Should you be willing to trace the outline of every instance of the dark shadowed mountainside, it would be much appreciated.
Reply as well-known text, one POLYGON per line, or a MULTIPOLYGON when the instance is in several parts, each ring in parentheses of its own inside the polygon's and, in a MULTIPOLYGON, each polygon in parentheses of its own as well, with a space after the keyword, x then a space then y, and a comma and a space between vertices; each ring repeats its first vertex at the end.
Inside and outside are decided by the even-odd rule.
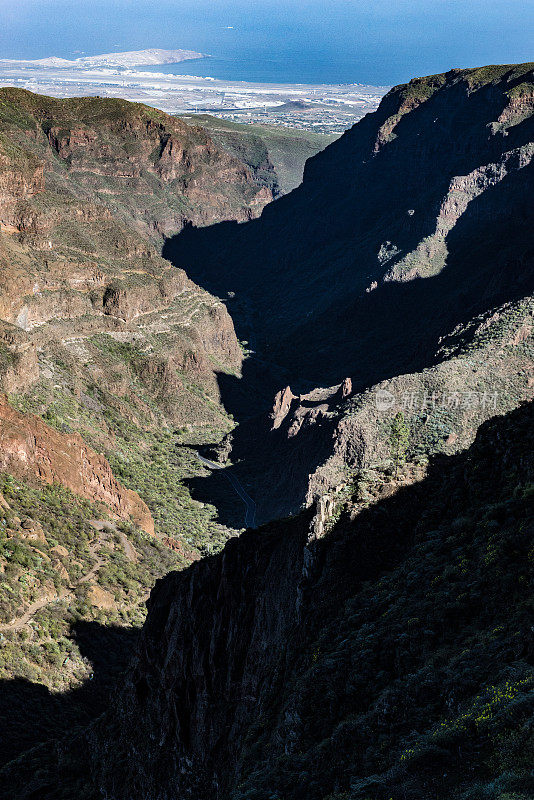
POLYGON ((483 425, 472 448, 457 456, 436 458, 420 480, 408 486, 401 477, 385 479, 380 495, 368 504, 351 494, 338 522, 318 541, 310 531, 310 514, 276 523, 231 541, 223 552, 159 581, 150 598, 148 616, 131 669, 104 717, 82 737, 28 755, 26 764, 47 765, 28 782, 16 763, 2 773, 15 798, 87 797, 130 798, 268 798, 354 800, 420 800, 446 796, 450 800, 512 797, 524 800, 532 796, 534 654, 529 609, 532 586, 533 405, 525 405, 508 416, 483 425))
POLYGON ((534 79, 529 64, 452 71, 393 88, 378 108, 307 164, 302 186, 264 207, 276 184, 263 150, 224 151, 205 132, 141 107, 84 100, 51 107, 48 99, 8 92, 0 111, 0 149, 9 168, 0 173, 1 257, 6 269, 0 373, 11 402, 0 403, 0 444, 14 474, 0 476, 0 611, 5 749, 0 790, 13 800, 528 800, 533 797, 534 646, 532 632, 534 449, 534 218, 534 79), (42 485, 46 457, 82 441, 93 448, 81 451, 82 462, 97 465, 97 492, 78 498, 79 483, 42 485), (260 528, 232 537, 234 510, 221 485, 243 500, 260 528), (125 520, 124 497, 149 514, 156 534, 125 520), (124 623, 139 624, 147 586, 171 567, 149 595, 147 619, 138 638, 124 623), (28 730, 20 710, 29 702, 28 730))
MULTIPOLYGON (((411 457, 462 450, 472 442, 480 422, 531 397, 534 385, 532 292, 534 287, 534 82, 532 64, 463 70, 417 79, 389 91, 378 108, 307 164, 302 186, 265 208, 260 218, 242 225, 225 223, 200 230, 190 226, 165 244, 164 253, 204 286, 224 297, 239 334, 251 351, 244 363, 241 380, 220 376, 221 400, 242 422, 218 451, 221 462, 229 455, 258 505, 258 519, 263 521, 294 512, 338 492, 354 472, 390 458, 389 427, 394 414, 402 412, 409 428, 411 457), (392 403, 376 412, 376 392, 387 392, 392 403)), ((209 496, 211 482, 194 481, 193 488, 200 500, 209 496)))
POLYGON ((228 306, 244 339, 252 329, 257 346, 272 361, 290 369, 293 380, 331 386, 349 375, 358 389, 392 376, 435 364, 440 337, 488 308, 516 300, 532 290, 533 225, 531 196, 533 181, 532 65, 467 69, 419 79, 391 90, 378 108, 307 164, 302 186, 266 209, 260 218, 246 225, 225 224, 201 230, 189 228, 168 243, 163 253, 188 271, 192 279, 224 296, 230 291, 237 296, 228 306), (248 305, 248 320, 241 311, 244 300, 248 305))

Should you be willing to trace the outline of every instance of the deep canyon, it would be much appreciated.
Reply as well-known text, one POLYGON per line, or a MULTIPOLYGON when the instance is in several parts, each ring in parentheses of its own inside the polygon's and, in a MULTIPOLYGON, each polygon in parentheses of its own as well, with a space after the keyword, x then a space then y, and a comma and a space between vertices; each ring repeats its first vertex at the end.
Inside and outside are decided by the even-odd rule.
POLYGON ((528 800, 532 795, 534 680, 532 621, 533 486, 534 80, 532 64, 449 71, 392 88, 373 112, 306 162, 302 184, 280 197, 284 178, 261 140, 249 144, 138 104, 95 98, 58 100, 15 89, 0 89, 0 384, 5 397, 0 404, 0 719, 3 731, 0 782, 9 798, 270 800, 528 800), (236 485, 254 501, 256 529, 243 532, 244 506, 236 485))

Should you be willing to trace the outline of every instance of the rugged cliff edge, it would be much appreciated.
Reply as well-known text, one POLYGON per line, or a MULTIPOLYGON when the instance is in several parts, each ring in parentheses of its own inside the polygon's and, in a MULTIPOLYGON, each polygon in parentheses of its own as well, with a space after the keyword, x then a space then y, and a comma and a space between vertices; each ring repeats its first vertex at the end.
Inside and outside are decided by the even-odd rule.
MULTIPOLYGON (((112 674, 123 664, 145 614, 145 600, 157 577, 221 547, 234 530, 220 523, 213 504, 193 501, 184 479, 206 473, 192 445, 216 440, 234 424, 220 402, 219 375, 239 376, 243 354, 226 307, 160 256, 164 238, 192 222, 198 225, 253 218, 273 196, 244 163, 216 145, 204 130, 142 105, 99 98, 61 100, 3 87, 0 94, 0 678, 0 764, 49 736, 58 727, 75 724, 101 713, 112 674), (76 713, 61 703, 73 691, 80 691, 76 713), (108 641, 122 641, 118 657, 110 652, 108 641), (79 626, 92 634, 78 638, 79 626)), ((233 499, 233 491, 222 478, 219 495, 233 499)), ((230 524, 242 525, 240 507, 230 524)))
MULTIPOLYGON (((297 511, 303 506, 332 500, 347 481, 357 478, 357 472, 391 460, 390 428, 396 414, 401 413, 409 430, 408 450, 412 459, 436 452, 454 453, 470 444, 484 419, 510 410, 534 394, 533 290, 534 286, 534 137, 533 64, 461 69, 413 80, 388 92, 380 106, 325 150, 307 162, 302 186, 266 208, 260 218, 240 226, 228 222, 205 229, 188 229, 167 243, 165 253, 211 290, 230 297, 226 304, 251 352, 244 364, 242 385, 253 389, 271 367, 273 389, 262 400, 238 405, 241 424, 219 452, 233 460, 258 504, 260 522, 297 511), (284 388, 291 401, 281 415, 274 392, 284 388), (350 396, 340 390, 342 380, 350 378, 350 396), (276 425, 269 417, 274 398, 276 425)), ((231 407, 234 387, 227 382, 225 400, 231 407)))
POLYGON ((533 406, 526 405, 507 416, 485 424, 467 453, 437 459, 421 481, 409 486, 393 479, 377 502, 353 508, 319 541, 309 534, 309 515, 281 522, 231 541, 223 552, 159 581, 151 596, 147 621, 132 665, 107 714, 79 739, 30 755, 30 763, 46 762, 48 771, 19 787, 16 764, 3 773, 16 789, 12 797, 72 797, 82 785, 87 797, 105 796, 110 800, 169 800, 178 796, 197 798, 356 798, 421 800, 446 794, 447 798, 500 797, 508 791, 522 800, 532 793, 531 761, 534 690, 534 653, 528 609, 532 577, 529 563, 532 553, 533 406))

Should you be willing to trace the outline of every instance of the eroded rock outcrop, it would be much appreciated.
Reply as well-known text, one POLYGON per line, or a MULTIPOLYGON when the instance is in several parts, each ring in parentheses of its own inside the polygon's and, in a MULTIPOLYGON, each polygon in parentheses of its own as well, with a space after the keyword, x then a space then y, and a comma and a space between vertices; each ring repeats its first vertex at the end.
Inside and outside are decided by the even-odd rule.
POLYGON ((521 754, 531 746, 531 647, 517 641, 517 630, 528 637, 529 619, 523 583, 532 539, 532 509, 520 488, 532 479, 532 404, 484 425, 469 452, 435 462, 422 482, 382 493, 381 500, 354 519, 342 518, 325 538, 309 543, 307 515, 277 523, 228 542, 224 552, 159 581, 150 598, 148 615, 134 661, 107 714, 74 744, 69 740, 61 747, 71 756, 59 760, 58 775, 66 777, 72 769, 72 751, 79 754, 78 770, 82 775, 89 751, 92 785, 111 800, 166 800, 185 795, 197 800, 278 796, 316 800, 349 792, 361 800, 372 790, 383 796, 431 797, 443 784, 445 770, 452 796, 497 779, 507 786, 529 787, 530 761, 521 754), (478 754, 509 752, 508 732, 516 743, 518 726, 521 731, 513 764, 495 758, 490 773, 478 754), (470 723, 495 694, 495 685, 508 687, 495 704, 500 713, 490 714, 484 725, 470 723), (506 518, 491 525, 483 515, 496 510, 496 501, 507 506, 506 518), (487 551, 498 527, 503 549, 493 559, 487 551), (460 685, 457 676, 469 672, 470 682, 460 685), (497 628, 513 615, 514 628, 497 628), (475 629, 477 647, 468 647, 475 629))
POLYGON ((4 396, 0 394, 0 470, 28 479, 36 479, 50 484, 58 483, 77 494, 94 502, 101 502, 120 518, 133 520, 148 533, 154 533, 154 525, 149 509, 136 492, 123 488, 115 478, 107 460, 86 445, 79 434, 62 434, 34 415, 24 415, 12 408, 4 396))
POLYGON ((35 343, 23 330, 0 319, 0 391, 7 393, 23 392, 33 385, 39 377, 39 369, 35 343))
POLYGON ((12 144, 8 140, 1 138, 0 143, 0 233, 15 233, 18 229, 25 200, 34 196, 44 191, 44 166, 33 154, 12 144))
POLYGON ((338 393, 341 400, 344 400, 349 397, 352 393, 352 382, 351 378, 347 377, 343 381, 339 388, 338 393))
POLYGON ((286 417, 290 410, 293 402, 297 397, 291 391, 290 387, 288 385, 285 389, 281 390, 276 394, 271 414, 272 426, 272 430, 278 429, 286 417))
MULTIPOLYGON (((480 424, 493 415, 508 412, 533 394, 532 294, 534 285, 533 188, 534 163, 533 64, 520 64, 458 70, 417 79, 391 89, 378 108, 307 164, 302 186, 265 209, 260 219, 244 225, 183 232, 167 245, 166 252, 193 276, 201 276, 222 295, 231 291, 237 298, 228 302, 240 327, 254 336, 258 371, 270 363, 276 387, 289 380, 298 398, 277 394, 273 412, 268 401, 256 419, 246 418, 233 435, 232 460, 247 480, 258 503, 258 520, 270 519, 316 503, 360 468, 391 460, 390 430, 394 414, 403 413, 409 430, 412 455, 423 458, 434 452, 452 453, 470 445, 480 424), (376 396, 382 392, 391 397, 391 404, 378 409, 376 396), (254 441, 253 452, 247 452, 246 442, 254 441), (310 392, 309 386, 331 387, 310 392)), ((249 361, 246 374, 256 375, 249 361)))

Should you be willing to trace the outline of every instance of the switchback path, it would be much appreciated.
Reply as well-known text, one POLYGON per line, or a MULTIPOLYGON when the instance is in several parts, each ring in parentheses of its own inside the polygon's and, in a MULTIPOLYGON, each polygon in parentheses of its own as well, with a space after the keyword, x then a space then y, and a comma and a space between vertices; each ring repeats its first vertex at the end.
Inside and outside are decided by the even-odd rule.
POLYGON ((244 523, 246 528, 253 528, 257 525, 255 521, 256 515, 256 504, 244 489, 237 477, 230 472, 222 465, 205 458, 197 453, 198 458, 203 464, 211 469, 225 470, 224 474, 231 484, 233 488, 245 505, 245 518, 244 523))
POLYGON ((32 603, 23 615, 10 622, 0 624, 0 631, 14 631, 22 629, 39 610, 52 603, 60 601, 71 595, 71 592, 63 590, 57 595, 51 596, 47 595, 32 603))
MULTIPOLYGON (((108 535, 103 526, 106 523, 91 519, 90 523, 102 536, 94 540, 88 546, 90 556, 96 560, 91 569, 86 573, 72 586, 67 589, 63 589, 55 596, 46 595, 33 602, 22 616, 16 618, 9 622, 0 624, 0 631, 16 631, 22 629, 38 611, 47 606, 70 598, 74 598, 74 591, 76 587, 93 579, 96 575, 98 571, 104 564, 104 560, 99 556, 97 551, 101 545, 107 541, 108 535)), ((132 561, 131 553, 125 548, 127 556, 132 561)))

